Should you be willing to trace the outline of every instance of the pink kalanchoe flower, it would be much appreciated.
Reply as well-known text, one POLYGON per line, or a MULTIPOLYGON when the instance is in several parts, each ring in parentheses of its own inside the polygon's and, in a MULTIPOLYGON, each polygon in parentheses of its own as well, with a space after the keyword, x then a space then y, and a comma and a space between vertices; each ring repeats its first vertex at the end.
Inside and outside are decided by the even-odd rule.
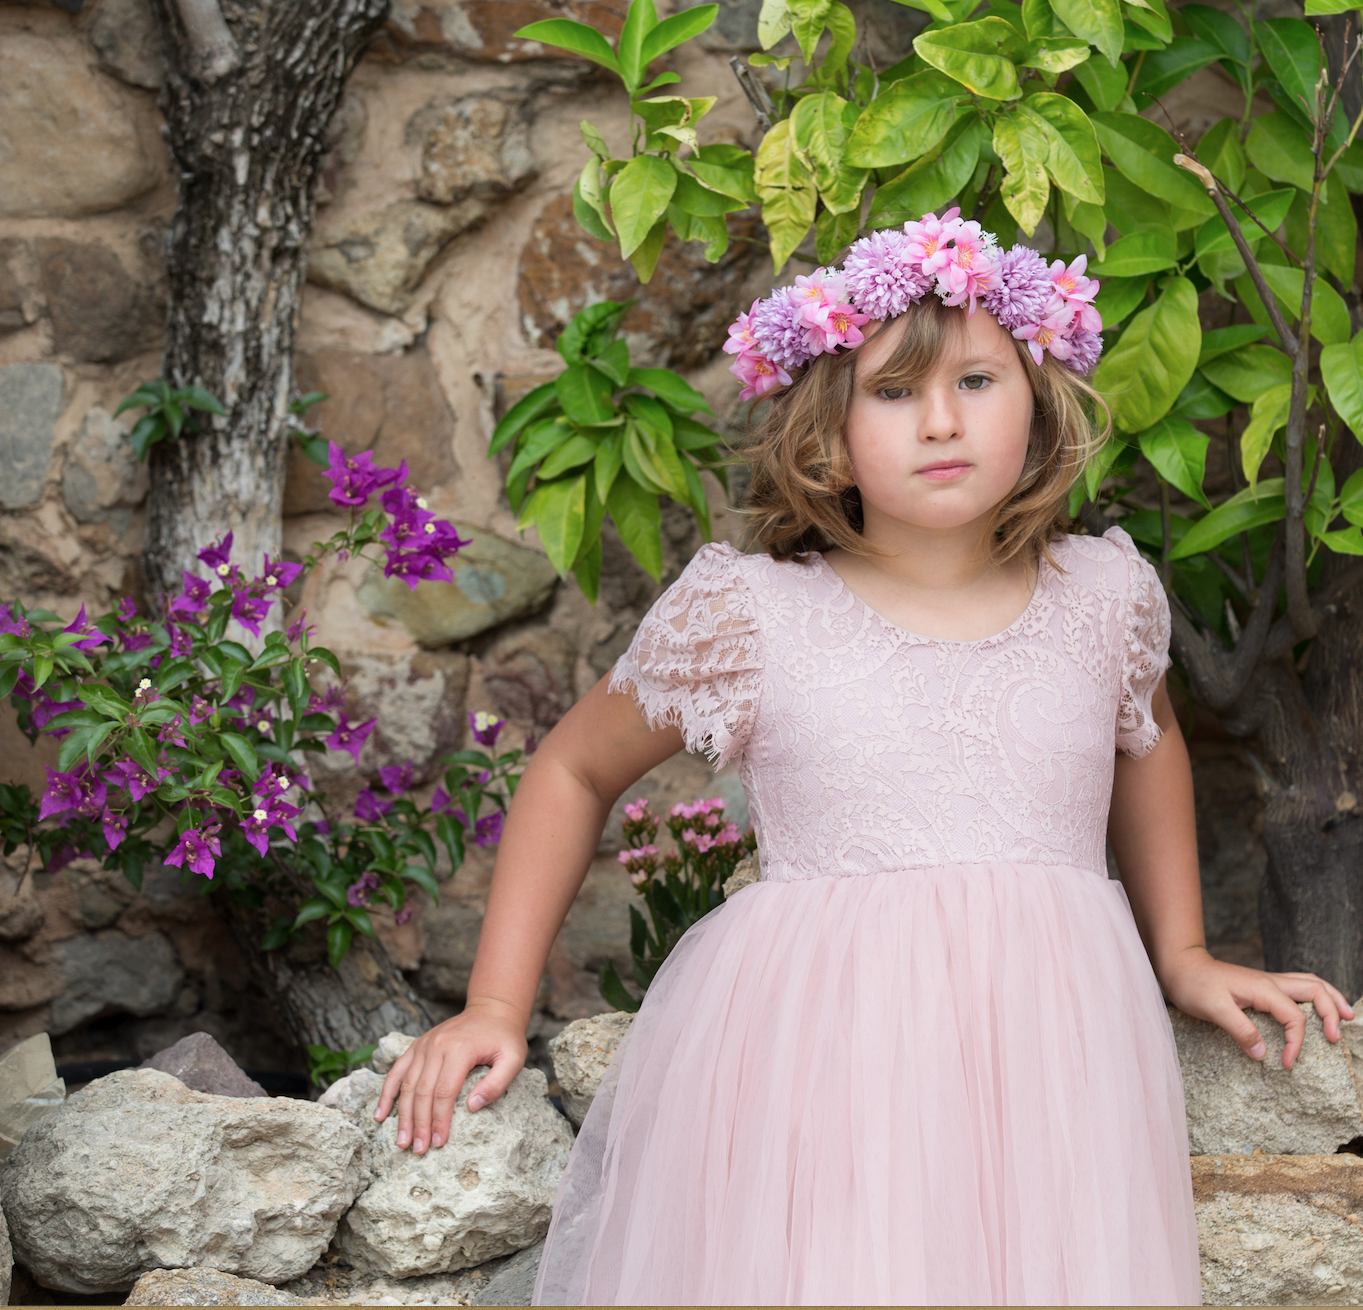
POLYGON ((215 856, 221 856, 220 844, 217 835, 221 825, 214 824, 201 829, 189 828, 181 836, 179 842, 172 852, 163 858, 165 864, 183 868, 187 865, 189 870, 211 880, 215 869, 215 856))
POLYGON ((800 310, 813 305, 831 305, 840 303, 846 299, 846 285, 843 276, 830 267, 822 267, 807 276, 797 276, 794 284, 788 291, 789 300, 800 310))
POLYGON ((854 347, 865 340, 859 326, 871 320, 870 316, 857 312, 851 304, 841 303, 836 305, 806 305, 802 312, 812 337, 818 342, 819 350, 831 352, 839 345, 854 347))
POLYGON ((1057 294, 1068 302, 1092 302, 1099 289, 1099 281, 1086 276, 1087 255, 1081 253, 1067 268, 1061 259, 1054 261, 1050 268, 1051 280, 1057 294))
POLYGON ((755 300, 748 313, 739 313, 737 320, 729 327, 729 337, 722 347, 726 353, 737 354, 747 351, 760 351, 760 346, 750 326, 750 316, 757 311, 760 300, 755 300))
POLYGON ((930 276, 939 272, 951 259, 951 244, 962 224, 959 218, 959 207, 952 207, 939 218, 936 214, 928 213, 920 220, 905 222, 904 233, 908 239, 907 252, 911 260, 918 265, 923 275, 930 276))
POLYGON ((1048 350, 1057 358, 1065 362, 1072 353, 1072 343, 1063 333, 1069 325, 1071 314, 1066 310, 1035 323, 1028 324, 1014 330, 1012 334, 1015 338, 1027 341, 1030 352, 1037 366, 1043 362, 1044 352, 1048 350))
POLYGON ((633 802, 627 803, 624 807, 625 816, 633 822, 638 822, 650 816, 649 801, 647 797, 641 797, 633 802))
POLYGON ((742 402, 763 395, 779 386, 789 386, 792 379, 788 372, 763 356, 744 353, 730 367, 730 371, 745 384, 739 395, 742 402))

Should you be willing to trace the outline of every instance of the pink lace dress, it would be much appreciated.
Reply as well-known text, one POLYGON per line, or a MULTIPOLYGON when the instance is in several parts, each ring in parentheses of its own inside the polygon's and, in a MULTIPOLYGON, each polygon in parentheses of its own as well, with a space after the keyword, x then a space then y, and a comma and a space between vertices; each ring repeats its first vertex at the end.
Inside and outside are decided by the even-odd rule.
POLYGON ((1181 1080, 1170 1023, 1121 884, 1106 876, 1105 835, 1116 748, 1141 756, 1159 739, 1150 700, 1168 661, 1169 610, 1157 577, 1123 531, 1065 539, 1055 545, 1025 612, 1002 633, 970 643, 920 637, 874 613, 816 552, 803 565, 708 544, 655 604, 611 675, 610 689, 633 693, 652 724, 679 724, 689 749, 705 749, 717 768, 736 756, 758 839, 762 877, 692 926, 659 970, 591 1105, 560 1183, 532 1304, 1200 1304, 1200 1279, 1181 1080))

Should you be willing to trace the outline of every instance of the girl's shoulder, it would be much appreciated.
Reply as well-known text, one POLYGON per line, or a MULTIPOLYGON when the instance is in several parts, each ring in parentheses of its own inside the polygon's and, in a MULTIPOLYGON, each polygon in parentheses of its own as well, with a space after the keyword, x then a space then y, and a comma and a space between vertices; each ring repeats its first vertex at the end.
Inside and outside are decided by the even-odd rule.
POLYGON ((1086 589, 1114 590, 1125 595, 1160 585, 1157 572, 1141 554, 1130 535, 1119 526, 1114 525, 1101 535, 1061 534, 1050 543, 1050 553, 1062 571, 1062 578, 1069 579, 1086 589))

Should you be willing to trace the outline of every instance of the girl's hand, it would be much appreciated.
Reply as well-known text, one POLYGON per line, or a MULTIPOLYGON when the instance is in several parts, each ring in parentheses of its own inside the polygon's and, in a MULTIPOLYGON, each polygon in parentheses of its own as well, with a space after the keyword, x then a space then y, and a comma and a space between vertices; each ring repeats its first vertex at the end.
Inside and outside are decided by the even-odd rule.
POLYGON ((1296 1003, 1310 1001, 1323 1021, 1325 1034, 1332 1043, 1340 1039, 1340 1019, 1354 1019, 1354 1010, 1337 989, 1312 973, 1271 973, 1217 961, 1202 946, 1185 949, 1161 974, 1161 984, 1171 1003, 1188 1015, 1209 1021, 1225 1029, 1252 1059, 1264 1059, 1267 1047, 1257 1027, 1243 1011, 1246 1007, 1267 1012, 1284 1025, 1286 1039, 1281 1061, 1285 1070, 1293 1067, 1304 1041, 1306 1017, 1296 1003))
POLYGON ((375 1114, 376 1122, 385 1121, 396 1099, 400 1118, 395 1142, 400 1149, 410 1145, 414 1153, 423 1155, 429 1146, 441 1147, 448 1139, 456 1099, 471 1069, 483 1063, 492 1066, 470 1092, 466 1105, 472 1113, 499 1098, 523 1066, 527 1055, 526 1023, 495 1002, 474 1001, 463 1012, 427 1031, 395 1062, 386 1077, 375 1114))

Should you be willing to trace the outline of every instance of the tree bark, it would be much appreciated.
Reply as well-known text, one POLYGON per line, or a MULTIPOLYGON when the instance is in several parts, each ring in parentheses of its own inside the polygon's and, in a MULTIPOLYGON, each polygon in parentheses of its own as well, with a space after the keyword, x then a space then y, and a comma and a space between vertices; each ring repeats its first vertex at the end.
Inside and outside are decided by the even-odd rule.
POLYGON ((161 98, 168 145, 179 171, 181 200, 167 239, 166 267, 170 296, 162 374, 173 386, 200 385, 217 396, 229 412, 199 433, 162 441, 152 448, 145 563, 147 593, 153 605, 175 590, 198 550, 231 528, 234 533, 233 559, 257 572, 263 553, 279 556, 288 411, 293 385, 291 361, 309 235, 314 219, 314 182, 327 128, 358 54, 383 21, 389 0, 195 0, 152 0, 162 36, 167 75, 161 98))

